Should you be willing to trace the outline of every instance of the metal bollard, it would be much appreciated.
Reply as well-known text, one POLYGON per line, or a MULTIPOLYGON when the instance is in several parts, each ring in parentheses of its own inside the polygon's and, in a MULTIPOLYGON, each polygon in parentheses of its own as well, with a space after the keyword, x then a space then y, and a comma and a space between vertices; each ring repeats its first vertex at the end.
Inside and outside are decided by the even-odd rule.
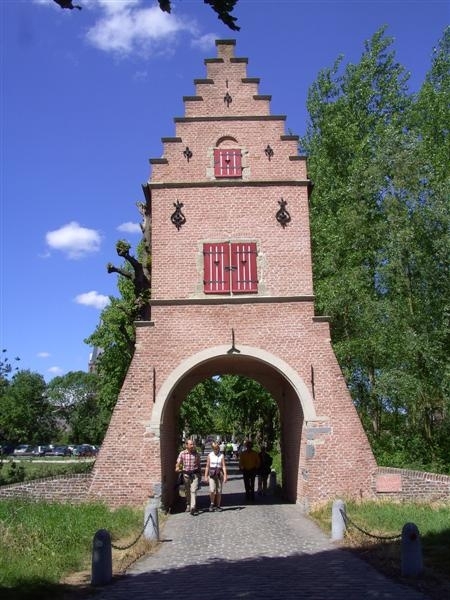
POLYGON ((413 523, 407 523, 402 527, 401 550, 401 570, 402 576, 409 577, 416 577, 423 571, 423 562, 420 538, 418 527, 413 523))
POLYGON ((271 470, 271 472, 269 476, 269 485, 268 487, 270 494, 274 494, 276 489, 276 472, 275 470, 271 470))
POLYGON ((159 528, 158 511, 159 499, 150 499, 145 509, 144 520, 145 527, 144 530, 144 537, 149 540, 159 540, 159 528))
POLYGON ((332 522, 331 541, 338 541, 343 539, 346 528, 345 521, 341 512, 341 509, 346 515, 346 510, 344 501, 340 500, 334 500, 332 507, 332 522))
POLYGON ((93 541, 92 566, 91 577, 91 584, 95 586, 109 584, 112 580, 112 554, 111 537, 108 531, 102 528, 95 533, 93 541))

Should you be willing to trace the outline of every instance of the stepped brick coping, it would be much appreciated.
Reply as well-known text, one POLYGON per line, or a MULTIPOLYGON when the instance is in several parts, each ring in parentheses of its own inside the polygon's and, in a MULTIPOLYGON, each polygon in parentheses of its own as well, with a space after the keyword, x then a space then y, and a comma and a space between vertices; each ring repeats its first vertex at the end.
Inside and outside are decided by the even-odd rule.
POLYGON ((177 143, 182 142, 182 138, 180 137, 162 137, 161 140, 164 143, 177 143))
POLYGON ((236 304, 246 304, 273 303, 277 304, 284 303, 313 302, 315 297, 312 295, 285 297, 265 296, 264 297, 251 295, 246 297, 238 296, 225 297, 219 296, 215 298, 210 296, 206 297, 182 299, 159 300, 155 299, 150 299, 150 306, 170 306, 193 305, 236 304))
POLYGON ((218 39, 215 41, 215 45, 217 46, 222 45, 226 45, 235 46, 236 44, 236 40, 234 39, 230 39, 226 38, 228 39, 218 39))
POLYGON ((183 96, 183 101, 203 101, 203 97, 201 96, 183 96))
POLYGON ((208 116, 186 117, 174 117, 174 123, 202 122, 239 121, 286 121, 286 115, 236 115, 232 116, 208 116))
POLYGON ((212 79, 205 78, 203 79, 199 78, 201 79, 194 79, 194 84, 214 84, 214 80, 212 79))
POLYGON ((265 95, 257 94, 259 95, 254 95, 253 98, 255 100, 269 100, 269 102, 272 98, 272 96, 270 95, 265 95))
POLYGON ((260 82, 260 78, 258 77, 247 77, 241 79, 242 83, 254 83, 259 84, 260 82))
MULTIPOLYGON (((230 180, 210 181, 184 181, 175 183, 171 182, 157 183, 149 183, 148 188, 153 189, 203 188, 212 187, 216 188, 223 187, 261 187, 278 186, 282 185, 284 187, 308 187, 311 185, 311 181, 307 179, 287 180, 247 181, 231 179, 230 180)), ((150 159, 151 164, 166 164, 167 160, 165 159, 150 159), (157 163, 151 161, 153 161, 160 161, 157 163)))

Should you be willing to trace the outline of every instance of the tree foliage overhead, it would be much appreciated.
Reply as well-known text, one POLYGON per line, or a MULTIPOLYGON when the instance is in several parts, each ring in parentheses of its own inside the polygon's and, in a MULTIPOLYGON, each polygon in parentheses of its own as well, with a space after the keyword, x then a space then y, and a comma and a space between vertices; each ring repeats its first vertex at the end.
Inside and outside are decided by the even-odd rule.
MULTIPOLYGON (((203 0, 204 4, 209 5, 217 15, 219 20, 220 20, 232 30, 239 31, 240 27, 236 25, 237 18, 231 14, 235 6, 239 0, 203 0)), ((78 4, 73 4, 73 0, 53 0, 63 9, 67 9, 71 10, 75 9, 82 10, 82 6, 78 4)), ((170 13, 172 8, 172 0, 158 0, 159 7, 164 12, 170 13)))

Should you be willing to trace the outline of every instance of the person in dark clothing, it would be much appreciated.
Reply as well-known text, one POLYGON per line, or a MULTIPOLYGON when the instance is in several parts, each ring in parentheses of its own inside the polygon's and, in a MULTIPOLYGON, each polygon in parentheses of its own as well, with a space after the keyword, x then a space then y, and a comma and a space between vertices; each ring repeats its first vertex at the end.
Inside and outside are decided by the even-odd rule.
POLYGON ((261 446, 261 449, 258 455, 260 460, 260 465, 258 473, 258 494, 265 496, 267 492, 267 486, 268 478, 270 474, 273 460, 271 456, 267 452, 265 446, 261 446))
POLYGON ((255 492, 254 490, 256 474, 257 474, 260 466, 260 461, 258 453, 252 449, 252 442, 248 440, 245 443, 245 450, 240 454, 239 461, 239 467, 243 474, 243 478, 245 489, 246 499, 251 501, 255 500, 255 492))

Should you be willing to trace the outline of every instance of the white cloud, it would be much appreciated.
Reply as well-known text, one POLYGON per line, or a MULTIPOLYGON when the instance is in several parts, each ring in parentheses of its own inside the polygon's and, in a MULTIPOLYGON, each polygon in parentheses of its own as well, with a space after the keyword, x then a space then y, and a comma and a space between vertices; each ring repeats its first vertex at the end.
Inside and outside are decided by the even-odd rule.
POLYGON ((220 37, 213 33, 209 33, 196 38, 191 41, 191 46, 199 49, 203 51, 208 51, 215 48, 215 42, 218 37, 220 37))
POLYGON ((98 231, 82 227, 78 223, 74 221, 63 226, 59 229, 52 231, 46 233, 46 243, 50 248, 61 251, 66 254, 69 259, 78 259, 95 252, 99 251, 101 242, 101 237, 98 231))
POLYGON ((76 296, 74 300, 77 304, 94 307, 94 308, 102 310, 109 304, 109 297, 98 293, 97 291, 92 291, 83 293, 76 296))
POLYGON ((51 356, 50 353, 46 352, 42 351, 44 352, 38 352, 37 355, 38 358, 49 358, 51 356))
MULTIPOLYGON (((205 51, 214 47, 214 42, 217 36, 211 33, 203 35, 199 34, 200 29, 195 20, 181 13, 184 7, 179 3, 172 3, 172 10, 170 14, 162 11, 158 5, 149 6, 149 0, 74 0, 75 4, 81 5, 83 9, 83 23, 89 23, 85 32, 85 38, 88 43, 98 49, 122 57, 136 54, 147 58, 151 55, 158 56, 172 54, 178 35, 185 33, 192 37, 191 46, 205 51)), ((61 11, 59 6, 51 0, 33 0, 34 3, 60 11, 65 16, 71 12, 66 10, 61 11)), ((139 71, 138 75, 142 77, 144 73, 139 71)))
POLYGON ((139 224, 138 223, 130 222, 125 222, 118 226, 117 230, 121 232, 134 234, 137 233, 142 233, 141 228, 139 224))
POLYGON ((63 369, 58 366, 52 366, 46 371, 49 373, 56 376, 61 375, 64 373, 63 369))
POLYGON ((140 0, 120 2, 110 2, 102 0, 97 3, 101 13, 95 24, 87 31, 86 37, 89 43, 100 50, 124 56, 134 53, 147 56, 151 54, 170 54, 172 50, 171 46, 175 41, 176 34, 183 32, 189 32, 194 35, 198 27, 189 19, 180 19, 173 14, 162 12, 158 6, 147 8, 141 8, 142 4, 140 0))

